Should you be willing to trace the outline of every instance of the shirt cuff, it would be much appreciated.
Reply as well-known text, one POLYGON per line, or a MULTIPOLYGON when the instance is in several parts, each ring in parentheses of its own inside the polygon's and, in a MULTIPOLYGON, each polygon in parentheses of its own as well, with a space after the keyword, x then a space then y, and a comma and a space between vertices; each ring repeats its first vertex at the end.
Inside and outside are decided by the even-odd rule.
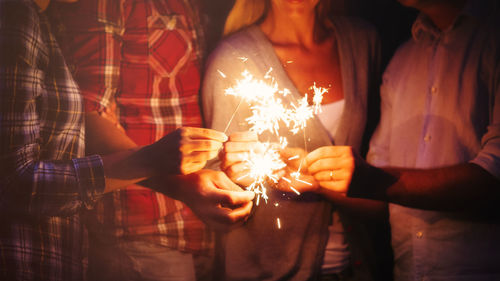
POLYGON ((101 157, 98 155, 94 155, 87 157, 74 159, 72 160, 75 168, 78 185, 81 198, 84 205, 87 209, 91 209, 95 205, 96 201, 100 198, 104 191, 105 187, 105 180, 103 163, 101 157))
POLYGON ((500 179, 500 166, 499 168, 500 159, 490 154, 484 153, 480 153, 476 158, 469 162, 475 164, 481 167, 487 171, 492 175, 498 179, 500 179))

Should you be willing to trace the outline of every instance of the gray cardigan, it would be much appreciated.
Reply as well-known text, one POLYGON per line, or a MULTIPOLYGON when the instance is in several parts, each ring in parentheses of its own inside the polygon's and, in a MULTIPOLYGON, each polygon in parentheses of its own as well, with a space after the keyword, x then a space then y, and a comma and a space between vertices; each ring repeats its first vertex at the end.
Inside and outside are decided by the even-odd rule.
MULTIPOLYGON (((299 196, 268 189, 269 202, 255 207, 253 215, 244 226, 234 229, 222 237, 222 243, 219 247, 219 265, 223 266, 223 275, 218 278, 232 280, 307 280, 316 279, 321 270, 322 260, 328 236, 328 224, 331 218, 332 206, 329 202, 314 194, 303 194, 299 196), (282 228, 278 229, 275 222, 280 217, 282 228)), ((235 80, 242 78, 241 74, 245 69, 261 80, 271 67, 271 75, 275 78, 280 88, 288 88, 291 92, 289 99, 299 99, 301 96, 283 68, 270 42, 257 26, 252 26, 233 35, 222 42, 210 57, 203 86, 202 101, 205 120, 207 127, 223 131, 239 103, 239 99, 224 94, 225 89, 232 86, 235 80)), ((377 34, 372 27, 363 22, 345 18, 337 18, 333 21, 335 34, 339 45, 345 102, 340 124, 334 139, 336 145, 351 145, 356 149, 360 148, 366 121, 367 100, 373 77, 377 69, 379 47, 377 34)), ((308 122, 306 129, 306 145, 308 152, 325 145, 332 145, 327 132, 318 119, 314 118, 308 122)), ((248 105, 243 101, 226 133, 248 130, 245 119, 252 114, 248 105)), ((364 241, 351 243, 351 254, 356 264, 366 265, 363 276, 360 280, 370 280, 371 273, 365 262, 357 262, 366 259, 367 254, 357 250, 355 245, 361 246, 364 241)), ((290 147, 304 147, 304 135, 300 133, 294 136, 287 135, 290 147)), ((265 134, 260 140, 277 140, 265 134)), ((351 229, 348 221, 342 220, 347 229, 351 229)))

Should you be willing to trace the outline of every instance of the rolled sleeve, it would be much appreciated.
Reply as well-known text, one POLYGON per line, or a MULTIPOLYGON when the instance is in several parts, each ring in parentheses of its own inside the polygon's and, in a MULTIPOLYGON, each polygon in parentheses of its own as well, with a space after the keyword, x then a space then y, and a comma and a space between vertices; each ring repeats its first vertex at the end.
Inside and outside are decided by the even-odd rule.
POLYGON ((73 159, 73 164, 75 169, 78 187, 80 193, 80 197, 83 203, 86 208, 91 209, 95 205, 96 201, 100 198, 104 191, 105 185, 105 181, 103 165, 102 158, 98 155, 95 155, 84 158, 73 159))
POLYGON ((500 179, 500 36, 496 35, 491 42, 490 47, 485 53, 483 64, 485 82, 488 88, 488 92, 490 93, 490 106, 489 110, 490 122, 486 132, 481 139, 481 149, 477 156, 470 162, 480 166, 498 179, 500 179))

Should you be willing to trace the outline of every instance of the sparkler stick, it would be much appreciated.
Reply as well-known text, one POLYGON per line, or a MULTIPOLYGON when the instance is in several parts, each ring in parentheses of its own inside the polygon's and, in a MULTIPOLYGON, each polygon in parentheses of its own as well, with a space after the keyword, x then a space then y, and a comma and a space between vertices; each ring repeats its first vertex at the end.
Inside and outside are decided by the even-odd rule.
MULTIPOLYGON (((323 96, 328 90, 324 88, 318 87, 314 84, 311 88, 314 92, 313 105, 308 104, 307 94, 302 98, 285 105, 281 97, 285 97, 291 93, 288 89, 279 90, 278 86, 271 74, 272 68, 263 76, 271 83, 256 79, 246 70, 242 73, 243 79, 236 81, 235 86, 225 90, 225 95, 239 96, 240 100, 223 133, 227 131, 243 101, 249 103, 252 115, 245 120, 251 126, 250 131, 254 131, 259 135, 266 131, 278 137, 281 148, 285 148, 288 143, 287 139, 279 134, 280 127, 284 124, 291 134, 296 134, 302 129, 304 133, 304 145, 307 150, 307 145, 305 133, 305 128, 309 119, 313 118, 315 113, 319 112, 323 96)), ((269 143, 264 143, 265 148, 263 152, 257 153, 252 150, 246 156, 243 162, 247 164, 250 172, 242 177, 249 177, 254 181, 246 188, 257 194, 256 205, 258 205, 261 197, 267 202, 267 197, 265 185, 267 181, 278 182, 279 178, 275 173, 287 166, 281 159, 279 152, 269 143)), ((303 162, 301 161, 298 170, 290 174, 295 180, 304 184, 313 185, 300 179, 300 173, 303 162)), ((299 191, 290 185, 291 190, 300 195, 299 191)), ((291 180, 285 177, 281 178, 291 184, 291 180)), ((227 77, 219 71, 222 77, 227 77)), ((288 160, 296 159, 292 157, 288 160)))
POLYGON ((233 113, 224 130, 223 133, 226 134, 228 129, 234 118, 241 105, 243 101, 243 98, 241 98, 236 108, 233 113))

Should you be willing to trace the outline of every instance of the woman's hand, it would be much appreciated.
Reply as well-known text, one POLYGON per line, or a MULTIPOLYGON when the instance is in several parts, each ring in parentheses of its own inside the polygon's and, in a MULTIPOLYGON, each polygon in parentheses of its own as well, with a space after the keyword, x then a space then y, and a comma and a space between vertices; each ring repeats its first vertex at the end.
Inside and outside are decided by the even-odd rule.
POLYGON ((365 162, 350 146, 324 146, 313 151, 306 156, 306 161, 308 164, 308 171, 319 184, 322 188, 340 193, 345 195, 347 192, 353 176, 356 166, 365 162))
POLYGON ((157 142, 151 145, 149 149, 149 155, 156 160, 157 170, 163 173, 176 174, 189 174, 200 170, 205 166, 207 161, 216 157, 223 143, 227 140, 227 136, 223 133, 211 129, 190 127, 182 127, 165 136, 157 142))
POLYGON ((248 155, 250 151, 259 152, 262 147, 259 142, 257 134, 253 132, 247 131, 245 132, 239 132, 231 134, 228 141, 224 145, 224 147, 220 156, 221 164, 220 166, 221 170, 225 172, 232 181, 242 186, 247 186, 251 184, 253 180, 251 178, 244 176, 249 173, 249 166, 243 161, 248 155))
POLYGON ((285 147, 279 151, 282 159, 287 165, 282 172, 280 176, 280 179, 276 188, 283 191, 299 193, 310 192, 318 192, 319 186, 313 176, 308 173, 308 167, 305 158, 307 156, 307 152, 300 148, 293 148, 285 147))

